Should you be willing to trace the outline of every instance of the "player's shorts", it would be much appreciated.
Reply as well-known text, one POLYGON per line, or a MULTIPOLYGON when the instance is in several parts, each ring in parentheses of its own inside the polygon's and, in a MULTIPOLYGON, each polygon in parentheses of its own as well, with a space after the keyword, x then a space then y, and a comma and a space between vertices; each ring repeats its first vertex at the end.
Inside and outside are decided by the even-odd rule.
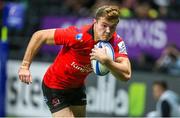
POLYGON ((85 87, 84 86, 80 88, 70 89, 66 90, 54 89, 47 87, 44 83, 43 81, 42 83, 42 87, 44 98, 44 100, 48 106, 51 112, 52 113, 56 112, 60 110, 61 110, 66 107, 73 106, 86 105, 87 103, 85 91, 85 87))

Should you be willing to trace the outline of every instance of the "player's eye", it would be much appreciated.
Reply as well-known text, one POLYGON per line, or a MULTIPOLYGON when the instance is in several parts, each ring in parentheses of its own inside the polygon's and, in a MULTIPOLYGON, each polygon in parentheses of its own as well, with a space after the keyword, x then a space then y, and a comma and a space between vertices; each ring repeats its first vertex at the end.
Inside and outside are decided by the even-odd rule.
POLYGON ((103 25, 102 23, 102 27, 105 28, 108 26, 104 24, 103 25))

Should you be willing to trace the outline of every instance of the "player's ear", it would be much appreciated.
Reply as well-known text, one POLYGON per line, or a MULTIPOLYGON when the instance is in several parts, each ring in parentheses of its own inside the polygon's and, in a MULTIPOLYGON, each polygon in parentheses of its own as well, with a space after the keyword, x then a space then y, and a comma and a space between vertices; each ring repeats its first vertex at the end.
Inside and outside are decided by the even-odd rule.
POLYGON ((97 21, 94 17, 93 22, 94 23, 98 22, 97 21))

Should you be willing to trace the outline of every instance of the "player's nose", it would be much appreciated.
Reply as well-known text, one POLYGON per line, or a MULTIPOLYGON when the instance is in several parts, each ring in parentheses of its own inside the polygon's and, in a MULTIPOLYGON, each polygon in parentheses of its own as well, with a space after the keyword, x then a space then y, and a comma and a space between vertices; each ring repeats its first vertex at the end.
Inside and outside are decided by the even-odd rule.
POLYGON ((107 27, 106 29, 106 33, 110 33, 110 27, 107 27))

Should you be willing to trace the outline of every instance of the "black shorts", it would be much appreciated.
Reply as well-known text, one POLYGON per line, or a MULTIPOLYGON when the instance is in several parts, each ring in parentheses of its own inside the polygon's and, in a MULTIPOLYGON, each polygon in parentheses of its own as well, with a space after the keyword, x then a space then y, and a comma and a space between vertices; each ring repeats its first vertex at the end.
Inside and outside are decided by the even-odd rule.
POLYGON ((43 81, 42 83, 42 87, 44 98, 44 100, 48 106, 51 112, 52 113, 56 112, 64 108, 69 106, 86 105, 87 103, 85 91, 85 87, 78 88, 65 90, 55 89, 50 88, 45 85, 43 81))

